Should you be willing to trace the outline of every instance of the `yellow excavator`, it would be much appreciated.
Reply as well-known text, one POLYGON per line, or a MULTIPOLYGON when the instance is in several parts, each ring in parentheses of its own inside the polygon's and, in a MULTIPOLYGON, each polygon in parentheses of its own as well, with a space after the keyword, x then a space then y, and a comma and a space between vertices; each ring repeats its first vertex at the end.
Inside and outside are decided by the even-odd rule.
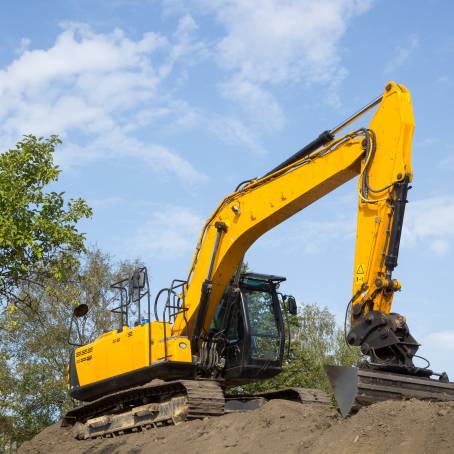
MULTIPOLYGON (((416 367, 413 362, 419 345, 410 333, 404 317, 391 311, 394 292, 401 290, 401 283, 391 275, 397 265, 400 240, 408 189, 412 178, 411 147, 414 124, 411 97, 404 85, 391 82, 386 85, 383 94, 337 126, 320 134, 316 139, 262 177, 241 182, 233 193, 224 198, 203 227, 186 280, 174 280, 171 285, 158 293, 154 305, 154 321, 150 321, 151 301, 146 268, 137 269, 130 278, 115 284, 121 295, 120 306, 114 309, 120 320, 119 329, 105 333, 89 344, 76 347, 71 355, 68 368, 69 396, 85 403, 65 414, 64 424, 76 425, 78 438, 106 436, 187 419, 223 414, 226 410, 225 388, 275 376, 281 371, 285 347, 285 315, 297 312, 294 297, 284 296, 277 290, 285 278, 272 275, 242 272, 242 263, 246 251, 260 236, 343 184, 358 176, 358 212, 352 295, 349 303, 350 325, 346 338, 348 345, 360 347, 367 360, 358 368, 326 366, 341 413, 345 416, 360 406, 383 399, 412 397, 443 400, 454 399, 454 384, 449 383, 446 374, 436 374, 427 368, 416 367), (370 125, 338 137, 339 132, 377 105, 370 125), (135 307, 136 321, 127 319, 130 307, 135 307)), ((89 308, 83 305, 75 309, 75 317, 84 316, 89 308)), ((312 399, 323 401, 314 391, 312 399)))

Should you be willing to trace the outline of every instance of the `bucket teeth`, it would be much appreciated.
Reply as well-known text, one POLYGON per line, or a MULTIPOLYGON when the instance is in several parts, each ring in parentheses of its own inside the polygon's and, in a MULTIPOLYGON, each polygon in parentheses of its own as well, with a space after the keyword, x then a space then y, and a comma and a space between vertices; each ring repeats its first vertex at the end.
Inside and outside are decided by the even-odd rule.
POLYGON ((454 401, 454 383, 450 382, 446 383, 434 379, 374 370, 354 367, 333 366, 327 365, 325 369, 332 387, 335 398, 340 412, 344 417, 356 411, 363 406, 386 400, 401 400, 414 398, 423 400, 440 401, 454 401))

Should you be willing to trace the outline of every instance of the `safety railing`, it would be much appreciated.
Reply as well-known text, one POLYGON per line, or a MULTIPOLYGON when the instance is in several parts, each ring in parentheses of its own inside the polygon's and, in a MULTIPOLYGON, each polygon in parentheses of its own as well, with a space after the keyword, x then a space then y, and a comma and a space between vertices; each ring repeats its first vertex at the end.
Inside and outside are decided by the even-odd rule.
POLYGON ((168 360, 168 351, 167 342, 169 337, 168 334, 168 327, 172 325, 178 316, 182 315, 185 325, 186 337, 188 334, 188 326, 186 316, 187 309, 185 306, 185 294, 187 281, 175 279, 171 283, 170 287, 161 289, 156 296, 154 306, 154 313, 156 321, 161 321, 163 324, 164 359, 168 360), (162 312, 162 318, 159 317, 158 313, 159 307, 159 303, 163 295, 165 295, 165 301, 162 312))

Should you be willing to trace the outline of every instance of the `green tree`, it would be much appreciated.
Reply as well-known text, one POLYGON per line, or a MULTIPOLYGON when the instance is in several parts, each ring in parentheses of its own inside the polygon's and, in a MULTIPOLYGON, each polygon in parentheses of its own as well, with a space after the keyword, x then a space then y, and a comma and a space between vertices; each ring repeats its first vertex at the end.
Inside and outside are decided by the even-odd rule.
POLYGON ((301 387, 321 389, 331 393, 330 385, 324 370, 324 364, 332 364, 348 366, 357 364, 361 356, 359 349, 350 347, 345 343, 343 330, 336 325, 334 316, 327 308, 323 309, 315 305, 302 305, 297 316, 290 316, 291 333, 290 350, 290 356, 284 361, 282 373, 271 379, 255 383, 244 387, 247 392, 253 392, 290 387, 301 387))
POLYGON ((57 280, 62 279, 62 274, 73 266, 78 253, 84 251, 84 235, 77 230, 77 221, 91 216, 92 212, 84 200, 77 198, 65 203, 64 193, 49 190, 49 185, 57 181, 60 171, 53 161, 54 150, 61 142, 57 135, 42 139, 28 134, 14 148, 0 154, 0 304, 4 307, 11 303, 17 304, 21 301, 17 291, 20 286, 23 290, 24 284, 38 282, 43 276, 52 277, 57 280))
MULTIPOLYGON (((93 250, 86 253, 81 259, 81 265, 72 268, 65 281, 57 281, 51 277, 44 278, 37 284, 27 284, 26 288, 19 291, 19 297, 25 302, 20 309, 12 312, 0 314, 0 412, 0 446, 11 446, 18 445, 33 436, 45 427, 61 418, 62 414, 73 404, 67 397, 66 388, 66 365, 72 348, 68 343, 68 331, 74 305, 85 303, 89 306, 89 312, 84 321, 84 341, 88 342, 103 332, 116 326, 116 317, 108 309, 116 297, 110 288, 110 284, 118 277, 109 257, 98 250, 93 250)), ((121 265, 122 271, 126 265, 121 265)), ((8 452, 5 447, 3 452, 8 452)))

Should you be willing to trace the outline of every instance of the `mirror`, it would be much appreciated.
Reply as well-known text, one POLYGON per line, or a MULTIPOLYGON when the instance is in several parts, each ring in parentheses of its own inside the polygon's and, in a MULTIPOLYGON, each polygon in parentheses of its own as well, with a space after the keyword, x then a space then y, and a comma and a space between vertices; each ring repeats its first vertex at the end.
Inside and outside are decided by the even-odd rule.
POLYGON ((135 270, 131 278, 131 287, 134 289, 143 289, 145 286, 145 271, 142 269, 138 269, 136 270, 135 270))
POLYGON ((83 304, 81 304, 74 308, 73 313, 74 316, 78 318, 85 316, 87 314, 88 310, 89 309, 87 304, 81 303, 83 304))
POLYGON ((129 284, 129 292, 132 297, 132 301, 136 302, 140 301, 140 296, 141 290, 143 290, 145 286, 145 271, 143 268, 135 270, 130 279, 129 284))
POLYGON ((292 315, 296 316, 298 311, 297 304, 297 303, 294 297, 290 295, 288 295, 287 297, 286 295, 286 300, 288 312, 292 315))

